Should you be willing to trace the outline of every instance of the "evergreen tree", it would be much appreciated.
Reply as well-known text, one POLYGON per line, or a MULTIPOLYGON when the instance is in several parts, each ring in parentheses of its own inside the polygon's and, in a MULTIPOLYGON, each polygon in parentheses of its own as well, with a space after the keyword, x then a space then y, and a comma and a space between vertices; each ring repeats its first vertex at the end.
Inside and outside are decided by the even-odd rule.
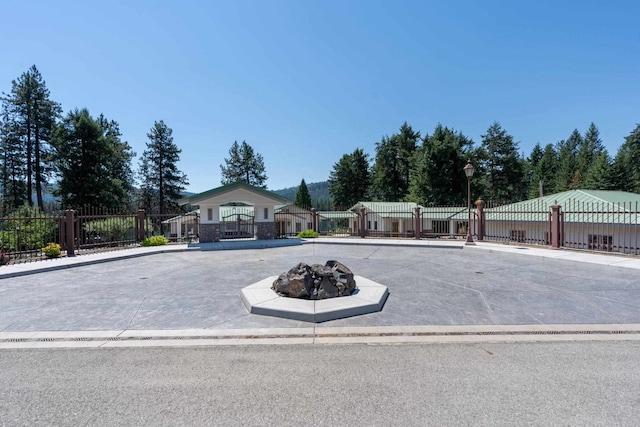
POLYGON ((26 168, 24 148, 21 142, 18 134, 16 121, 11 117, 7 103, 3 103, 0 125, 0 185, 2 190, 1 211, 2 214, 17 208, 27 203, 26 174, 26 168))
POLYGON ((177 201, 181 198, 181 194, 188 182, 186 175, 179 170, 177 165, 181 151, 173 141, 172 130, 161 120, 155 122, 147 136, 149 140, 140 160, 139 176, 142 182, 142 206, 149 210, 157 210, 161 214, 167 213, 173 210, 177 211, 177 201))
POLYGON ((529 198, 536 198, 548 193, 552 193, 554 190, 557 161, 557 154, 553 145, 548 143, 543 150, 542 155, 537 163, 533 172, 533 177, 532 184, 529 190, 529 198), (539 193, 542 188, 542 194, 539 193))
POLYGON ((596 158, 604 151, 604 147, 599 135, 599 131, 595 124, 591 123, 589 128, 584 135, 576 153, 576 170, 572 184, 572 188, 585 188, 583 184, 590 180, 593 183, 588 174, 596 158))
POLYGON ((266 188, 266 182, 267 178, 263 158, 259 153, 255 153, 253 148, 243 140, 241 147, 235 140, 229 151, 230 158, 225 158, 225 165, 220 165, 221 169, 222 177, 221 183, 224 185, 236 182, 241 181, 260 188, 266 188))
POLYGON ((640 193, 640 169, 638 166, 640 163, 640 125, 637 125, 635 129, 626 137, 624 142, 619 149, 612 166, 611 180, 616 189, 637 193, 640 193))
POLYGON ((134 173, 132 167, 132 161, 135 154, 128 142, 121 139, 122 135, 119 129, 119 125, 116 121, 107 119, 102 114, 98 117, 97 122, 101 127, 106 146, 108 147, 110 152, 105 161, 105 168, 109 173, 111 179, 109 192, 106 196, 105 205, 119 207, 132 202, 134 189, 133 185, 134 179, 134 173))
POLYGON ((294 202, 296 206, 307 208, 311 208, 312 204, 311 197, 308 190, 306 183, 303 178, 296 194, 295 200, 294 202))
POLYGON ((524 163, 517 151, 518 145, 508 133, 503 129, 499 123, 495 122, 487 129, 486 135, 482 135, 481 151, 483 156, 480 166, 484 176, 479 177, 484 180, 486 188, 484 196, 491 200, 503 202, 508 201, 512 202, 525 199, 524 170, 524 163))
POLYGON ((538 197, 540 181, 542 179, 536 174, 538 165, 542 158, 544 153, 539 142, 537 143, 532 150, 530 155, 525 164, 525 180, 527 187, 527 193, 529 198, 533 198, 538 197))
MULTIPOLYGON (((431 136, 425 136, 422 146, 416 151, 409 192, 408 199, 420 204, 435 205, 449 205, 466 203, 466 194, 467 182, 463 170, 467 160, 472 156, 472 149, 473 142, 461 133, 456 133, 451 129, 438 124, 431 136)), ((478 192, 478 186, 474 189, 478 192)))
POLYGON ((400 127, 400 132, 389 137, 383 137, 380 142, 376 143, 376 155, 373 170, 373 192, 375 197, 383 201, 400 201, 405 199, 408 194, 410 179, 410 174, 413 167, 414 155, 421 133, 414 131, 406 122, 400 127))
POLYGON ((371 178, 368 155, 362 149, 358 148, 353 153, 343 155, 339 161, 334 165, 328 180, 329 190, 334 208, 338 210, 345 210, 350 208, 358 202, 367 199, 371 184, 371 178))
POLYGON ((26 166, 26 180, 27 200, 29 204, 33 204, 33 193, 35 189, 37 204, 42 211, 44 207, 43 198, 43 187, 48 182, 48 178, 52 171, 51 165, 48 161, 50 152, 50 141, 54 124, 61 111, 60 105, 51 100, 49 91, 41 74, 34 65, 16 80, 12 81, 11 94, 3 96, 3 101, 7 106, 15 123, 15 134, 22 144, 25 158, 23 160, 26 166))
POLYGON ((587 170, 586 179, 581 188, 585 189, 602 190, 611 190, 615 189, 612 179, 612 171, 611 162, 608 154, 606 150, 604 150, 596 155, 591 164, 587 170))
POLYGON ((581 182, 582 178, 576 166, 577 149, 582 143, 582 136, 576 128, 567 140, 563 140, 558 143, 556 149, 558 157, 554 187, 554 192, 562 192, 575 187, 581 182))
POLYGON ((85 205, 106 207, 111 209, 124 207, 129 204, 132 178, 130 163, 134 155, 127 143, 121 141, 117 123, 113 121, 109 122, 102 116, 97 120, 91 117, 87 109, 71 111, 56 128, 52 140, 55 150, 52 156, 58 169, 59 179, 55 192, 65 207, 80 207, 85 205))

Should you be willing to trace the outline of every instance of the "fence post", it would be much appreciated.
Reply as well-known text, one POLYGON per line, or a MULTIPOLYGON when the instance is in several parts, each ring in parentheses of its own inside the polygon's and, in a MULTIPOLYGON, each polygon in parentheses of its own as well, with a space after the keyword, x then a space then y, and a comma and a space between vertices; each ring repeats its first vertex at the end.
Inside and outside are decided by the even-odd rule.
POLYGON ((485 218, 484 207, 485 203, 482 199, 478 199, 475 203, 477 210, 477 228, 476 232, 478 241, 482 241, 484 236, 485 230, 485 218))
POLYGON ((137 236, 138 242, 144 241, 146 233, 145 228, 145 210, 143 209, 139 209, 137 213, 137 236))
POLYGON ((414 208, 415 212, 414 228, 415 230, 415 239, 420 241, 421 237, 421 233, 422 229, 421 225, 422 223, 420 213, 420 207, 418 206, 414 208))
POLYGON ((312 208, 311 210, 312 222, 312 230, 315 232, 319 231, 318 230, 317 224, 318 218, 317 210, 316 208, 312 208))
POLYGON ((360 227, 360 236, 361 238, 365 238, 366 234, 365 225, 365 208, 361 206, 360 209, 359 213, 360 227))
POLYGON ((74 224, 74 210, 67 209, 65 212, 66 234, 65 245, 66 243, 67 255, 68 257, 75 256, 75 238, 74 233, 75 229, 74 224))
POLYGON ((557 204, 557 200, 551 207, 551 247, 556 249, 561 247, 561 235, 560 212, 561 206, 557 204))

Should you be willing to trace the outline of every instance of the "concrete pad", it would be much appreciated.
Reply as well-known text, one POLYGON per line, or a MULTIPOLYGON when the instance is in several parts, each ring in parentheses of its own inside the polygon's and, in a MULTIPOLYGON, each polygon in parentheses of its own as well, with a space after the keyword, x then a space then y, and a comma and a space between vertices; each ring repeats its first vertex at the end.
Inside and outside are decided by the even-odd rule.
POLYGON ((366 278, 356 275, 354 278, 358 287, 357 292, 350 296, 318 300, 311 300, 283 297, 274 292, 271 287, 278 276, 271 276, 246 287, 241 290, 241 298, 249 313, 317 323, 381 311, 388 295, 387 287, 366 278))

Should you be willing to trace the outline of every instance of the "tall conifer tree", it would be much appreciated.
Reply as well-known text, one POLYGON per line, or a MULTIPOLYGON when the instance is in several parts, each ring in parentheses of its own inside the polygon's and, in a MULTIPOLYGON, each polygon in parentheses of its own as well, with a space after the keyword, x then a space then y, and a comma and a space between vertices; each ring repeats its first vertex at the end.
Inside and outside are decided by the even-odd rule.
POLYGON ((142 182, 143 206, 149 210, 156 210, 161 214, 178 210, 177 203, 188 182, 186 175, 179 170, 177 164, 179 160, 181 151, 173 141, 172 130, 161 120, 154 124, 147 136, 149 140, 140 160, 139 176, 142 182))

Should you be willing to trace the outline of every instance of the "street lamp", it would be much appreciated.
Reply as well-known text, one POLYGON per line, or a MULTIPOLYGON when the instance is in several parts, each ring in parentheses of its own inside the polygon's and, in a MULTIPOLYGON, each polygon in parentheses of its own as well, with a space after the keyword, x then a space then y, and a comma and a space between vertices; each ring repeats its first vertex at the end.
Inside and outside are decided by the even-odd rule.
POLYGON ((466 241, 465 245, 474 245, 472 234, 471 236, 471 180, 475 170, 474 166, 471 163, 469 159, 467 163, 463 169, 467 178, 468 202, 468 221, 466 241))

